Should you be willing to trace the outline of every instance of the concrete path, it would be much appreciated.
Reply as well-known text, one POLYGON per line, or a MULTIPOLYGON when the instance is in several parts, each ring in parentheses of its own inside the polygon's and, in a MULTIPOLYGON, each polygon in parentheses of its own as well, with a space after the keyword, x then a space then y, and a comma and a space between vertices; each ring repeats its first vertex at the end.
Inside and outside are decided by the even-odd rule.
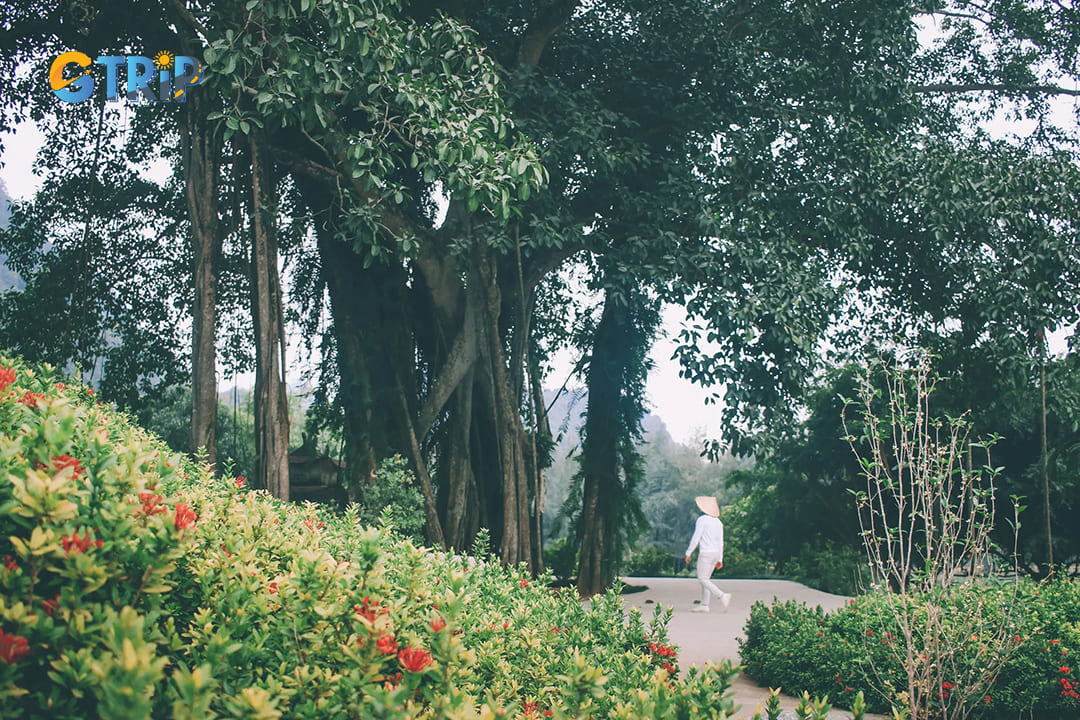
MULTIPOLYGON (((691 612, 701 596, 699 583, 694 578, 650 578, 624 577, 623 581, 626 586, 646 586, 646 591, 628 593, 623 596, 626 607, 637 607, 648 621, 657 605, 674 608, 674 613, 668 627, 670 641, 679 647, 680 667, 685 670, 692 665, 729 659, 737 665, 740 661, 737 642, 747 621, 752 604, 757 601, 771 602, 775 598, 781 601, 792 599, 804 601, 811 606, 821 605, 826 611, 842 607, 850 598, 817 591, 797 583, 781 580, 716 580, 718 585, 734 597, 726 614, 715 598, 709 614, 691 612)), ((739 718, 751 719, 759 703, 763 711, 770 692, 740 674, 734 685, 739 718)), ((783 718, 794 718, 792 711, 798 702, 794 698, 782 696, 783 718)), ((830 720, 850 719, 852 714, 837 710, 829 715, 830 720)), ((867 719, 885 717, 866 715, 867 719)))

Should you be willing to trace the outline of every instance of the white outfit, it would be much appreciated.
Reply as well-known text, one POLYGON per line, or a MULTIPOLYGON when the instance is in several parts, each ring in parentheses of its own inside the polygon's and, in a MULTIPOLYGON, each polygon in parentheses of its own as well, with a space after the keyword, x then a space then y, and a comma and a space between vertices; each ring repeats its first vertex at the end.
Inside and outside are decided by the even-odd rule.
POLYGON ((699 548, 696 570, 698 580, 702 587, 701 609, 708 610, 712 594, 723 600, 726 594, 710 579, 717 562, 723 562, 724 541, 723 524, 718 518, 707 515, 702 515, 696 520, 695 531, 685 554, 690 557, 695 548, 699 548))

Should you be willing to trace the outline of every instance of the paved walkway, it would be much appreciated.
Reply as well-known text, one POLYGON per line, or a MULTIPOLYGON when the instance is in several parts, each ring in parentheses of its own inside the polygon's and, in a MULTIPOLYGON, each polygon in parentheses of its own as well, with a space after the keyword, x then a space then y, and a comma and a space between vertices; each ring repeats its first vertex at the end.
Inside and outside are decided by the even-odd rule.
MULTIPOLYGON (((628 586, 646 586, 648 590, 623 595, 625 605, 640 609, 647 621, 651 617, 657 604, 675 609, 668 627, 669 639, 679 647, 680 668, 686 669, 709 660, 731 659, 736 665, 740 662, 737 642, 747 621, 752 604, 757 601, 771 602, 775 598, 781 601, 796 599, 831 610, 842 607, 850 598, 818 591, 797 583, 783 580, 716 580, 719 586, 734 596, 726 614, 714 598, 710 614, 691 612, 695 600, 700 600, 700 587, 694 578, 647 578, 625 577, 622 581, 628 586)), ((734 684, 736 704, 741 705, 737 717, 750 719, 760 703, 763 712, 769 692, 741 674, 734 684)), ((829 714, 830 720, 849 720, 852 716, 849 712, 835 711, 829 714)), ((797 705, 797 699, 782 696, 782 706, 789 712, 797 705)), ((795 718, 794 713, 786 713, 782 717, 795 718)), ((868 719, 885 717, 866 715, 868 719)))

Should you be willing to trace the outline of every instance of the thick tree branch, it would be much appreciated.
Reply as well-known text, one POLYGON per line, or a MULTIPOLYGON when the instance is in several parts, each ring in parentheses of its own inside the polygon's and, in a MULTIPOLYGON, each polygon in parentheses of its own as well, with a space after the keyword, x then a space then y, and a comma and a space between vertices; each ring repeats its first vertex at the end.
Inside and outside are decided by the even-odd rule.
POLYGON ((580 3, 580 0, 566 0, 551 5, 541 11, 530 22, 519 46, 517 60, 518 64, 535 67, 539 62, 541 56, 550 38, 569 20, 580 3))
POLYGON ((292 171, 301 173, 315 180, 332 185, 346 180, 345 176, 333 168, 323 165, 298 154, 288 151, 279 149, 277 155, 279 160, 292 171))
POLYGON ((558 269, 562 264, 581 251, 585 250, 585 244, 579 244, 567 245, 561 248, 554 248, 547 251, 534 253, 525 264, 524 279, 524 288, 528 291, 534 288, 550 273, 558 269))
POLYGON ((949 94, 976 92, 999 92, 1012 94, 1033 95, 1063 95, 1080 97, 1080 89, 1071 89, 1055 85, 1016 85, 985 83, 977 83, 957 84, 944 83, 911 87, 913 92, 924 94, 938 93, 949 94))
POLYGON ((445 547, 444 533, 438 515, 435 496, 430 476, 410 416, 407 397, 399 375, 395 370, 395 387, 399 410, 403 424, 405 428, 409 445, 409 451, 412 457, 414 468, 424 501, 425 525, 428 542, 440 547, 445 547))
POLYGON ((167 0, 167 2, 183 23, 200 35, 204 42, 208 41, 210 34, 208 30, 190 11, 180 0, 167 0))
MULTIPOLYGON (((311 150, 310 154, 327 155, 328 151, 302 132, 280 133, 275 137, 273 147, 275 156, 292 169, 320 181, 327 183, 338 193, 344 185, 357 196, 377 208, 378 224, 392 236, 398 238, 410 236, 428 240, 431 234, 430 230, 414 222, 382 201, 377 194, 366 187, 360 178, 353 177, 350 173, 312 161, 307 153, 295 152, 296 147, 305 147, 311 150)), ((335 164, 348 167, 340 152, 335 164)))
POLYGON ((468 374, 478 356, 476 316, 472 303, 467 303, 462 326, 434 383, 415 424, 417 436, 421 439, 425 438, 435 420, 455 391, 468 374))

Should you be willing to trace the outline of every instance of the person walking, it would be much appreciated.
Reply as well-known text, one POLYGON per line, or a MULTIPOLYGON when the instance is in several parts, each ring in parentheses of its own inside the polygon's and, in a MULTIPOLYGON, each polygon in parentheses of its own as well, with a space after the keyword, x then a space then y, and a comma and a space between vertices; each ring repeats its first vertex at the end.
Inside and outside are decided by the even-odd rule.
POLYGON ((702 599, 700 605, 694 608, 692 612, 710 612, 710 599, 714 595, 719 598, 726 613, 731 601, 732 595, 723 591, 711 580, 712 571, 723 567, 724 534, 722 523, 719 519, 719 507, 717 499, 711 496, 697 496, 694 501, 703 514, 697 519, 694 532, 685 555, 685 562, 689 566, 693 551, 697 548, 699 552, 696 567, 697 578, 702 588, 702 599))

